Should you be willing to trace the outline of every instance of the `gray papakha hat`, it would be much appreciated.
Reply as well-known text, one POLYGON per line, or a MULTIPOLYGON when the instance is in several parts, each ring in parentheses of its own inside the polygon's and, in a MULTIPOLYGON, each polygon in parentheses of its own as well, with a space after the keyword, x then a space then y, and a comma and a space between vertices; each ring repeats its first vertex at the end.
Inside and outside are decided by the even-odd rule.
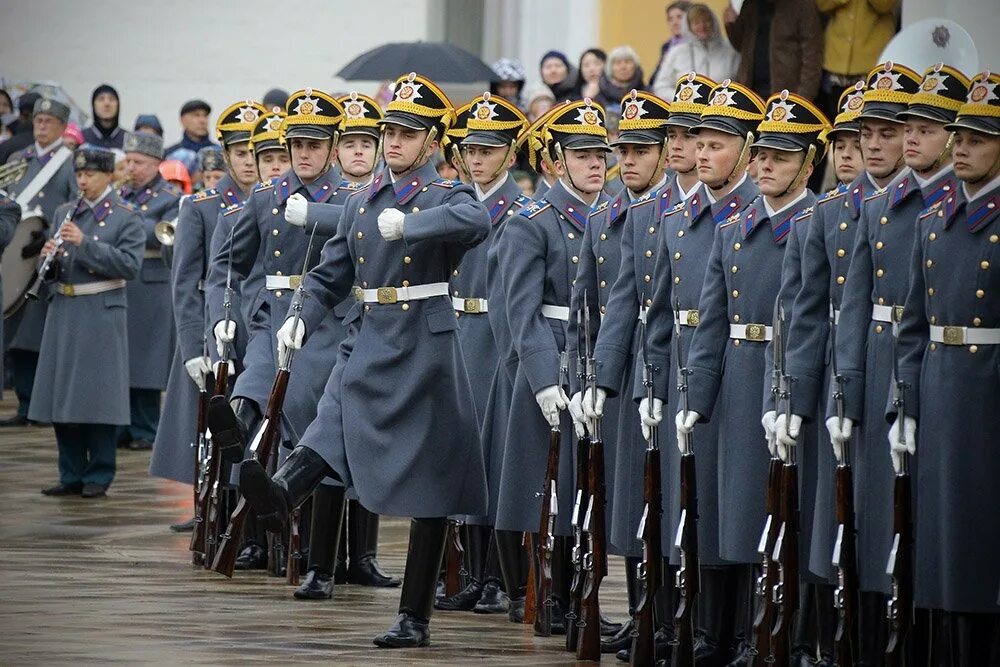
POLYGON ((164 156, 164 142, 162 137, 148 132, 130 132, 126 134, 123 148, 124 152, 135 152, 147 155, 162 160, 164 156))

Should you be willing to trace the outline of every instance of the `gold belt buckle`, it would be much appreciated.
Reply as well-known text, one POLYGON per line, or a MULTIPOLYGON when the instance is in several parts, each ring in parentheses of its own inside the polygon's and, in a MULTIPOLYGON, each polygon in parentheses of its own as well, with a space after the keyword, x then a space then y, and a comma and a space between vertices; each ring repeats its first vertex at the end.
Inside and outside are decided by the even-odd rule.
POLYGON ((73 285, 69 284, 63 284, 62 289, 62 293, 64 296, 73 297, 75 296, 75 290, 73 285))
POLYGON ((961 327, 953 326, 943 326, 943 343, 947 345, 964 345, 964 332, 961 327))
POLYGON ((303 276, 299 275, 289 275, 289 284, 291 289, 297 289, 302 282, 303 276))
POLYGON ((699 325, 700 319, 700 315, 699 310, 695 309, 688 311, 686 319, 686 324, 689 326, 695 327, 699 325))
POLYGON ((384 305, 395 304, 398 299, 396 287, 379 287, 377 290, 377 302, 384 305))
POLYGON ((364 302, 364 290, 358 286, 353 286, 353 292, 354 298, 359 302, 364 302))
POLYGON ((469 313, 480 313, 480 300, 477 298, 465 298, 463 306, 464 312, 469 313))
POLYGON ((904 311, 904 306, 900 305, 894 305, 892 308, 892 312, 891 316, 893 322, 897 324, 901 323, 903 317, 904 311))
POLYGON ((761 324, 748 324, 746 327, 746 339, 750 341, 759 342, 765 341, 766 335, 766 327, 761 324))

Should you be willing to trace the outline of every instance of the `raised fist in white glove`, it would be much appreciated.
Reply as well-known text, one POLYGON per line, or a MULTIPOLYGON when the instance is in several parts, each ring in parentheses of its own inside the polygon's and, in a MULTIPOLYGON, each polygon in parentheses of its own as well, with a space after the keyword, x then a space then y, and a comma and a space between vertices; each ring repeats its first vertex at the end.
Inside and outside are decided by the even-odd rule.
POLYGON ((701 417, 699 413, 690 410, 686 411, 680 410, 675 417, 675 425, 677 432, 678 448, 683 452, 684 445, 682 441, 682 436, 690 434, 692 432, 695 425, 701 417))
POLYGON ((405 215, 401 210, 390 208, 382 211, 377 218, 377 222, 380 233, 385 240, 390 241, 394 241, 402 238, 403 234, 404 222, 405 215))
POLYGON ((289 224, 301 227, 305 227, 307 216, 308 202, 304 196, 299 193, 295 193, 288 198, 286 202, 284 215, 285 219, 289 224))
MULTIPOLYGON (((231 380, 235 374, 235 366, 234 361, 230 360, 226 362, 227 366, 228 375, 231 380)), ((222 363, 220 359, 220 361, 216 361, 213 365, 213 372, 217 377, 222 363)))
POLYGON ((639 412, 643 436, 647 441, 652 437, 652 428, 658 426, 662 419, 662 410, 663 404, 662 400, 654 397, 651 406, 648 398, 645 397, 641 399, 639 406, 639 412))
POLYGON ((585 393, 583 399, 583 408, 586 415, 589 419, 595 420, 603 417, 603 409, 607 395, 607 391, 599 387, 595 389, 588 388, 585 393))
POLYGON ((213 332, 216 342, 216 346, 219 356, 224 356, 224 347, 227 345, 232 345, 235 340, 236 332, 236 321, 231 320, 221 320, 213 327, 213 332))
POLYGON ((582 438, 586 437, 587 421, 583 406, 583 394, 577 391, 569 402, 569 411, 573 420, 574 429, 578 438, 582 438))
POLYGON ((185 370, 200 390, 204 391, 206 387, 206 375, 211 371, 210 358, 203 356, 199 356, 186 360, 184 363, 185 370))
POLYGON ((552 385, 539 390, 535 395, 536 400, 541 410, 543 415, 551 427, 559 427, 559 411, 566 409, 570 402, 563 389, 556 385, 552 385))
POLYGON ((302 347, 305 334, 305 323, 300 319, 297 320, 293 317, 289 317, 283 324, 276 333, 277 343, 277 350, 280 357, 284 357, 288 348, 297 350, 302 347))
POLYGON ((775 430, 775 424, 776 414, 774 410, 765 412, 761 419, 761 424, 765 432, 769 451, 772 457, 779 456, 784 460, 784 454, 779 450, 775 430))
POLYGON ((826 420, 825 424, 830 436, 835 456, 839 464, 843 459, 843 444, 848 441, 851 437, 853 426, 853 421, 847 417, 841 418, 833 416, 826 420))
POLYGON ((907 416, 897 417, 889 430, 888 437, 890 447, 890 451, 894 468, 898 474, 901 470, 902 454, 907 453, 911 455, 915 454, 915 435, 917 427, 917 422, 915 418, 907 416), (900 430, 902 427, 902 440, 900 437, 900 430))
POLYGON ((774 423, 774 428, 779 454, 784 459, 785 457, 784 450, 789 446, 796 444, 801 431, 802 419, 800 415, 792 414, 789 419, 784 412, 775 418, 774 423))

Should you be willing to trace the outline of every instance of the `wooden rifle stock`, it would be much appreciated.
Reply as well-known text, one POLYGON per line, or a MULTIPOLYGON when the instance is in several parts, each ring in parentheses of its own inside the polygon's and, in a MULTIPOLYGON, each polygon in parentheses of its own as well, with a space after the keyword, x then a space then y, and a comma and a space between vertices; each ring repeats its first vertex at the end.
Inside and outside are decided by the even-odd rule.
POLYGON ((302 513, 300 508, 296 508, 291 511, 289 526, 288 553, 286 567, 286 580, 289 585, 298 586, 300 581, 301 540, 300 529, 301 517, 302 513))
POLYGON ((540 516, 538 544, 536 546, 537 567, 535 572, 537 589, 536 598, 536 614, 533 633, 537 636, 551 636, 552 616, 554 601, 552 597, 552 566, 555 536, 554 532, 555 520, 558 509, 556 492, 559 466, 559 452, 561 441, 561 432, 559 427, 551 428, 545 479, 545 490, 542 496, 542 504, 540 516))
POLYGON ((776 665, 789 664, 791 652, 791 631, 799 601, 799 557, 798 538, 799 522, 798 499, 798 467, 793 458, 791 463, 787 463, 782 466, 781 481, 781 526, 774 556, 774 560, 778 563, 778 581, 773 590, 773 600, 776 611, 775 623, 771 633, 771 654, 776 665))
POLYGON ((522 546, 527 552, 529 566, 525 594, 525 605, 523 621, 524 624, 532 625, 536 622, 537 606, 537 593, 536 554, 533 534, 529 532, 525 532, 523 536, 522 546))
POLYGON ((776 584, 778 576, 777 566, 771 559, 779 528, 779 520, 782 462, 778 457, 772 457, 769 466, 766 500, 767 517, 758 550, 761 557, 762 570, 755 587, 755 596, 757 600, 757 608, 752 628, 750 654, 753 666, 764 665, 771 652, 771 631, 774 620, 774 610, 771 592, 776 584))
MULTIPOLYGON (((262 423, 254 444, 251 448, 254 459, 263 465, 267 464, 273 451, 278 445, 281 435, 281 411, 288 385, 290 370, 286 367, 280 367, 277 371, 262 423)), ((250 512, 250 508, 245 498, 241 495, 231 516, 225 532, 222 536, 211 569, 227 577, 232 577, 245 523, 250 512)))
POLYGON ((189 548, 194 553, 193 564, 203 566, 207 549, 206 544, 208 506, 212 487, 214 483, 214 462, 212 458, 211 446, 205 437, 208 399, 207 390, 200 390, 198 396, 195 449, 194 526, 189 548))
POLYGON ((911 506, 912 498, 911 477, 907 469, 897 475, 894 480, 893 503, 894 537, 887 570, 892 578, 892 596, 887 605, 887 616, 889 623, 890 634, 885 653, 887 667, 903 667, 909 664, 911 636, 913 627, 913 584, 912 525, 911 506))
POLYGON ((589 438, 585 436, 577 440, 576 459, 576 489, 572 524, 574 528, 575 542, 573 547, 571 560, 575 571, 570 586, 568 608, 565 619, 566 631, 565 649, 574 653, 578 644, 579 630, 577 623, 579 616, 584 584, 584 563, 585 547, 583 535, 584 512, 588 502, 588 452, 590 444, 589 438))
POLYGON ((465 551, 461 539, 461 522, 454 520, 448 520, 448 534, 446 562, 445 589, 446 598, 456 595, 463 589, 462 576, 465 551))
POLYGON ((858 622, 859 588, 853 491, 853 477, 850 465, 845 463, 837 466, 835 473, 836 501, 836 514, 838 525, 833 561, 837 571, 837 585, 834 602, 838 617, 838 622, 834 639, 835 661, 838 667, 851 667, 858 662, 858 622))
POLYGON ((604 446, 600 436, 599 424, 595 429, 597 433, 592 436, 589 451, 588 471, 589 487, 589 506, 587 519, 585 525, 587 529, 589 552, 586 557, 585 580, 581 601, 580 620, 580 635, 577 648, 577 656, 578 660, 600 661, 601 649, 599 590, 602 582, 607 573, 607 562, 605 516, 604 446))
POLYGON ((679 594, 679 602, 674 618, 675 633, 671 665, 678 667, 694 667, 694 640, 693 617, 694 605, 700 590, 700 562, 697 526, 698 515, 695 455, 691 450, 680 457, 680 490, 682 514, 677 536, 676 543, 680 551, 680 567, 677 574, 677 586, 679 594))
POLYGON ((647 448, 645 453, 644 484, 643 492, 645 505, 639 528, 639 537, 642 542, 642 560, 638 567, 638 578, 642 585, 641 593, 635 609, 633 623, 635 632, 630 652, 630 665, 638 667, 655 663, 654 637, 656 630, 656 620, 654 616, 654 599, 663 585, 663 562, 661 528, 661 498, 660 453, 659 448, 647 448))

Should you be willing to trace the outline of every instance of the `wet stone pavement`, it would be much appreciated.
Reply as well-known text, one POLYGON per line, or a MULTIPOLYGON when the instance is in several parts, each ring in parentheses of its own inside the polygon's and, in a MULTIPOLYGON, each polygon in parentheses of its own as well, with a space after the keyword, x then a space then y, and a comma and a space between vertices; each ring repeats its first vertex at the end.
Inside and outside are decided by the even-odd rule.
MULTIPOLYGON (((191 518, 191 488, 148 476, 149 452, 119 451, 117 477, 106 499, 48 498, 38 492, 56 481, 56 445, 51 428, 0 428, 0 665, 130 665, 149 664, 240 665, 272 662, 284 665, 320 663, 342 665, 577 665, 562 648, 564 637, 535 638, 530 626, 510 624, 504 616, 484 616, 461 612, 436 612, 432 622, 432 647, 406 651, 379 650, 372 645, 372 638, 391 624, 396 614, 399 590, 338 586, 332 601, 309 602, 293 600, 291 586, 262 572, 237 573, 232 580, 190 565, 189 534, 170 533, 168 525, 191 518)), ((403 573, 408 525, 405 520, 385 518, 381 528, 380 563, 395 576, 403 573)), ((626 615, 623 560, 614 556, 600 593, 603 611, 620 622, 626 615)), ((11 414, 14 406, 9 399, 0 404, 0 414, 11 414)), ((606 654, 604 664, 623 664, 606 654)))

